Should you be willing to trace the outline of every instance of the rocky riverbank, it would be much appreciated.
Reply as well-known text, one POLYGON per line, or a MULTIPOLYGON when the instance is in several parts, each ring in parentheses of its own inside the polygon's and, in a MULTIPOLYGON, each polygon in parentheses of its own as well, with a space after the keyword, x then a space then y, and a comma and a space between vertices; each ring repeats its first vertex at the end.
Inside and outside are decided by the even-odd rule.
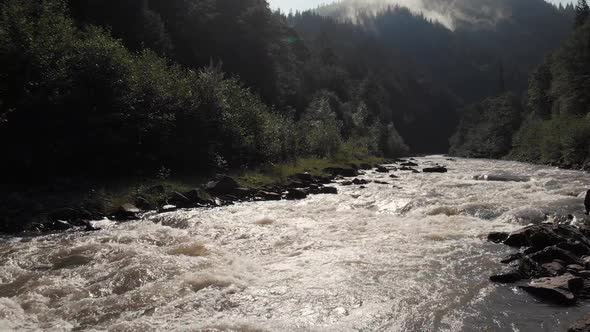
MULTIPOLYGON (((489 277, 491 281, 499 283, 516 283, 518 287, 541 300, 562 305, 573 305, 578 302, 590 299, 590 225, 583 223, 571 225, 573 217, 569 216, 561 223, 550 223, 528 226, 511 233, 490 233, 488 239, 493 242, 499 243, 520 249, 506 258, 501 262, 507 265, 506 271, 489 277)), ((590 316, 587 316, 570 328, 571 332, 590 331, 590 316)))
MULTIPOLYGON (((233 204, 238 202, 255 201, 297 200, 305 198, 309 195, 326 194, 338 194, 338 189, 329 185, 335 183, 363 186, 369 181, 357 178, 366 171, 371 170, 382 173, 389 173, 395 171, 409 171, 420 174, 414 159, 407 159, 384 160, 383 164, 361 163, 351 163, 341 167, 327 167, 313 174, 308 172, 295 173, 288 176, 287 181, 259 186, 245 186, 239 178, 226 175, 219 175, 191 189, 175 190, 163 185, 155 185, 143 188, 111 208, 107 211, 98 207, 104 202, 96 202, 82 206, 69 206, 48 211, 40 219, 22 222, 24 228, 4 233, 18 233, 24 231, 28 233, 38 234, 70 230, 93 231, 99 230, 93 223, 106 218, 120 223, 139 219, 146 213, 155 213, 170 212, 178 209, 203 208, 213 208, 233 204)), ((428 165, 421 171, 427 173, 443 173, 447 171, 446 167, 439 165, 428 165)), ((377 184, 386 185, 390 184, 383 181, 377 184)), ((390 178, 396 178, 396 174, 390 174, 390 178)))

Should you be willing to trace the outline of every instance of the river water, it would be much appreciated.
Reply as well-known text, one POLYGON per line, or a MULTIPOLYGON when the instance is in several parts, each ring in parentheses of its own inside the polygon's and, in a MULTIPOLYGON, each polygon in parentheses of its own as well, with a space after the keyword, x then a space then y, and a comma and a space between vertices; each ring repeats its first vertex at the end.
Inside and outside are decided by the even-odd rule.
POLYGON ((188 210, 149 216, 141 221, 118 225, 105 221, 99 223, 103 230, 91 233, 70 233, 31 238, 0 238, 0 330, 93 331, 484 331, 563 331, 590 308, 584 302, 576 307, 560 307, 542 303, 513 286, 494 285, 487 280, 489 275, 502 269, 499 260, 512 251, 504 246, 485 242, 490 231, 510 231, 530 223, 542 222, 547 215, 572 213, 583 219, 583 194, 590 185, 588 174, 513 162, 463 159, 448 160, 440 156, 417 158, 421 168, 436 163, 447 165, 450 173, 435 174, 396 172, 398 179, 368 171, 362 178, 387 181, 389 185, 371 183, 364 188, 338 186, 339 195, 318 195, 299 201, 245 203, 211 210, 188 210))

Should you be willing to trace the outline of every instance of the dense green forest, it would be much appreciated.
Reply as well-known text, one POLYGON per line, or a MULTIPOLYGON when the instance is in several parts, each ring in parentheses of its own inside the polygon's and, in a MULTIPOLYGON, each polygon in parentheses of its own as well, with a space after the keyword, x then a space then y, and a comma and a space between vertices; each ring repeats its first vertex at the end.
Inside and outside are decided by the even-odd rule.
POLYGON ((530 75, 528 87, 522 100, 509 95, 499 96, 467 107, 464 111, 460 126, 452 141, 451 152, 459 155, 497 158, 502 157, 530 162, 549 163, 561 166, 587 169, 590 165, 590 43, 590 11, 585 0, 580 0, 576 6, 574 28, 571 34, 557 50, 546 56, 545 60, 530 75))
MULTIPOLYGON (((0 147, 4 153, 0 169, 5 181, 36 181, 59 175, 105 177, 166 173, 191 174, 226 168, 236 169, 305 157, 328 157, 352 155, 400 156, 408 153, 447 152, 448 140, 460 122, 459 132, 453 139, 453 152, 470 155, 463 139, 476 140, 483 132, 502 137, 501 148, 492 147, 489 156, 501 156, 511 149, 503 134, 518 130, 514 155, 543 161, 558 157, 529 142, 537 126, 557 126, 576 122, 576 132, 585 132, 576 121, 584 96, 563 94, 580 80, 571 80, 583 67, 581 60, 568 67, 567 62, 587 55, 573 52, 585 39, 583 22, 567 45, 536 72, 540 82, 531 81, 529 90, 539 89, 538 96, 529 98, 526 109, 531 115, 510 112, 509 105, 517 105, 526 85, 527 74, 570 32, 575 10, 571 7, 556 7, 540 0, 498 2, 501 15, 492 24, 469 6, 474 21, 452 17, 452 27, 404 8, 392 6, 370 11, 357 10, 352 18, 329 6, 314 12, 290 13, 273 12, 264 0, 69 0, 1 0, 0 7, 0 147), (469 122, 495 118, 487 109, 496 107, 509 117, 499 132, 491 126, 475 131, 469 122), (502 93, 507 95, 468 108, 464 118, 459 110, 465 105, 502 93), (560 120, 546 117, 564 113, 560 120), (517 128, 521 120, 527 125, 517 128)), ((444 0, 433 1, 444 6, 444 0)))

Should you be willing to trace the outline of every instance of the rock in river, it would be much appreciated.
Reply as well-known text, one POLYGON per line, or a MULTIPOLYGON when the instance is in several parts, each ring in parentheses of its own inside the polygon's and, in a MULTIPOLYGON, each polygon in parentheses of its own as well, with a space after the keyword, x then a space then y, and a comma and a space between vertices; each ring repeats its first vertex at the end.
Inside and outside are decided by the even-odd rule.
POLYGON ((580 290, 584 285, 583 279, 568 273, 561 276, 536 279, 525 285, 520 287, 531 294, 545 300, 561 304, 573 304, 576 300, 574 293, 580 290))

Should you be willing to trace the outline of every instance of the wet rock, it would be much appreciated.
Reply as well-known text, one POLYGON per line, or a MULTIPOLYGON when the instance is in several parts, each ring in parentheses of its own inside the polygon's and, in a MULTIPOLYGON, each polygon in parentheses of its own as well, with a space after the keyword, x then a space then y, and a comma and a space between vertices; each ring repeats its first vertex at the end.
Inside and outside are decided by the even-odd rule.
POLYGON ((374 181, 375 184, 384 185, 389 185, 389 184, 388 182, 380 181, 374 181))
POLYGON ((524 276, 531 277, 543 277, 548 276, 546 272, 539 263, 526 256, 524 256, 518 264, 518 269, 524 276))
POLYGON ((417 170, 410 167, 409 167, 403 166, 405 167, 402 167, 398 170, 403 171, 411 171, 415 173, 416 172, 420 173, 419 172, 418 170, 417 172, 417 170))
POLYGON ((524 277, 519 271, 515 270, 516 271, 511 271, 506 273, 495 275, 490 276, 490 281, 498 283, 514 283, 523 279, 524 279, 524 277))
POLYGON ((266 191, 259 191, 256 196, 261 198, 262 200, 271 201, 278 201, 282 199, 282 195, 278 193, 266 191))
POLYGON ((549 275, 554 276, 558 276, 564 274, 566 271, 566 269, 560 262, 554 261, 553 262, 542 264, 541 267, 546 270, 549 275))
MULTIPOLYGON (((197 188, 189 191, 183 194, 192 204, 197 205, 213 205, 214 201, 211 196, 205 191, 201 189, 197 188)), ((239 188, 235 190, 237 191, 239 188)))
POLYGON ((557 248, 558 247, 565 250, 570 252, 578 256, 581 256, 590 254, 590 248, 589 248, 585 245, 577 241, 570 241, 566 242, 561 242, 557 244, 557 248))
POLYGON ((353 185, 353 182, 351 181, 345 181, 340 184, 344 186, 349 186, 353 185))
POLYGON ((85 226, 86 222, 84 221, 93 219, 93 214, 85 209, 81 208, 63 208, 54 211, 48 214, 48 219, 54 222, 57 221, 66 221, 70 224, 74 226, 85 226))
POLYGON ((214 194, 221 195, 232 194, 235 189, 239 187, 238 183, 232 178, 228 176, 222 176, 217 180, 211 181, 207 183, 206 187, 209 192, 214 194))
POLYGON ((448 171, 446 167, 440 166, 435 166, 437 167, 424 168, 423 171, 425 173, 447 173, 448 171))
POLYGON ((554 226, 553 231, 563 239, 567 241, 568 240, 574 240, 579 242, 589 247, 590 247, 590 239, 583 234, 580 229, 574 226, 568 225, 559 225, 555 227, 554 226))
POLYGON ((64 231, 73 228, 73 225, 72 225, 65 221, 58 220, 53 222, 49 225, 50 230, 59 231, 64 231))
POLYGON ((582 263, 580 259, 576 256, 570 252, 560 248, 556 246, 551 246, 529 256, 531 259, 539 263, 544 263, 553 261, 558 259, 563 261, 569 264, 577 264, 581 265, 582 263))
POLYGON ((329 176, 315 176, 314 179, 316 183, 323 184, 328 184, 333 182, 333 177, 329 176))
POLYGON ((287 194, 286 197, 287 199, 292 200, 297 200, 304 199, 307 197, 307 193, 304 192, 304 191, 296 189, 290 189, 287 194))
MULTIPOLYGON (((508 256, 502 260, 501 259, 501 263, 506 264, 516 261, 523 258, 523 254, 521 253, 516 253, 508 256)), ((492 242, 494 242, 493 240, 492 242)))
POLYGON ((338 192, 337 188, 333 187, 326 186, 324 187, 319 188, 319 194, 337 194, 338 192))
POLYGON ((404 162, 400 164, 401 166, 406 167, 414 167, 418 166, 418 164, 410 161, 406 162, 404 162))
POLYGON ((524 290, 533 295, 545 300, 561 304, 572 304, 576 302, 575 292, 583 288, 584 284, 583 279, 570 274, 565 274, 561 276, 536 279, 524 286, 519 286, 524 290))
POLYGON ((114 220, 121 221, 126 221, 139 219, 139 215, 140 211, 135 205, 128 203, 122 205, 116 209, 113 215, 114 220))
POLYGON ((293 174, 292 178, 304 183, 312 183, 314 182, 314 178, 311 174, 307 173, 298 173, 294 175, 293 174))
POLYGON ((178 209, 175 205, 163 205, 159 210, 160 213, 163 213, 170 212, 174 211, 178 209))
POLYGON ((370 182, 364 179, 360 179, 356 178, 351 182, 355 185, 365 185, 369 183, 370 182))
POLYGON ((544 248, 555 245, 561 241, 561 237, 556 234, 550 230, 542 227, 538 227, 533 229, 536 231, 527 233, 529 245, 535 248, 544 248))
POLYGON ((585 199, 584 201, 585 211, 586 215, 590 214, 590 191, 589 189, 586 193, 585 199))
POLYGON ((389 175, 389 177, 394 179, 399 178, 399 177, 394 174, 390 174, 392 175, 389 175))
POLYGON ((389 169, 385 168, 387 167, 382 166, 378 166, 375 170, 376 172, 383 173, 389 173, 389 169))
POLYGON ((333 176, 354 177, 359 175, 359 173, 357 169, 352 168, 348 168, 330 167, 332 168, 327 168, 322 171, 325 173, 330 174, 333 176))
POLYGON ((309 185, 299 181, 294 180, 287 183, 285 187, 289 189, 296 188, 305 188, 309 185))
POLYGON ((568 271, 574 274, 575 274, 580 271, 584 270, 584 266, 577 264, 569 264, 571 265, 567 265, 566 268, 568 271))
POLYGON ((137 196, 135 200, 135 205, 140 209, 145 211, 156 210, 157 208, 154 204, 145 198, 140 196, 137 196))
POLYGON ((509 234, 505 232, 493 232, 487 235, 489 236, 487 237, 488 241, 495 243, 501 243, 505 241, 508 238, 509 234))
POLYGON ((526 228, 510 233, 504 242, 504 244, 513 247, 525 247, 529 245, 529 243, 526 234, 526 228))
POLYGON ((168 205, 174 205, 180 208, 185 208, 190 207, 193 205, 191 201, 184 195, 178 192, 172 192, 170 196, 167 200, 168 205))

